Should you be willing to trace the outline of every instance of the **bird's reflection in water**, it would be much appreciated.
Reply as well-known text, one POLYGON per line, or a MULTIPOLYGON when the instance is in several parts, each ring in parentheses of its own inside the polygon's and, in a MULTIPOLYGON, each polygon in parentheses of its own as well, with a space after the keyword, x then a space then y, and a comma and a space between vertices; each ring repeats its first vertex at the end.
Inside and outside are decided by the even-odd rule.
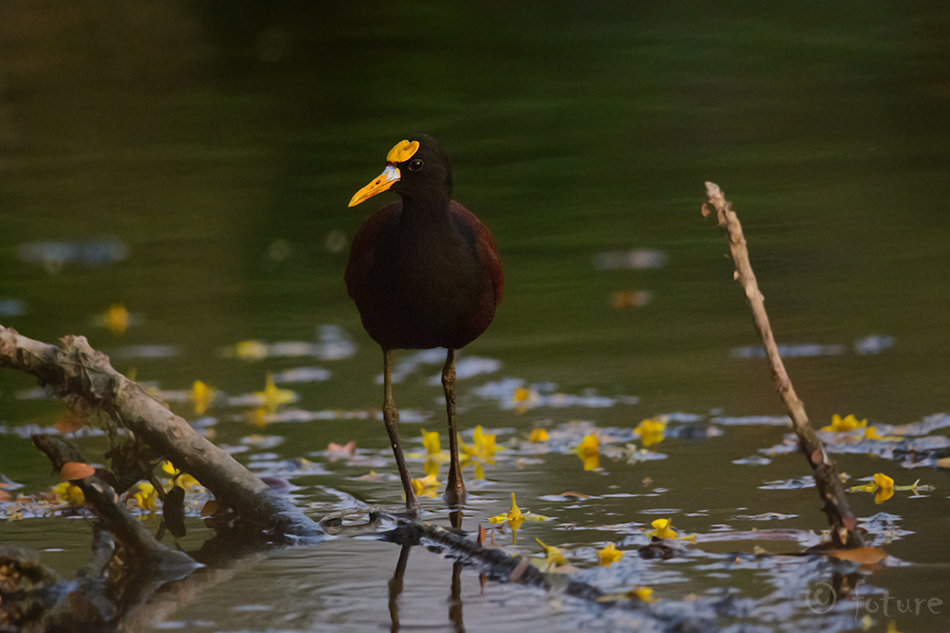
POLYGON ((449 604, 448 616, 450 621, 454 626, 454 630, 458 633, 464 633, 465 629, 463 619, 463 604, 461 598, 461 578, 462 564, 457 561, 453 563, 451 589, 449 604))
POLYGON ((402 544, 400 553, 393 576, 389 582, 389 592, 388 603, 391 619, 391 632, 395 633, 399 631, 400 627, 398 599, 403 590, 404 575, 412 544, 402 544))
MULTIPOLYGON (((391 620, 391 633, 397 633, 400 629, 399 608, 398 599, 404 589, 404 576, 412 544, 403 544, 400 553, 393 576, 389 582, 389 589, 388 604, 391 620)), ((453 562, 450 594, 448 601, 448 617, 456 633, 464 633, 465 629, 463 618, 463 604, 461 598, 461 582, 462 562, 453 562)))

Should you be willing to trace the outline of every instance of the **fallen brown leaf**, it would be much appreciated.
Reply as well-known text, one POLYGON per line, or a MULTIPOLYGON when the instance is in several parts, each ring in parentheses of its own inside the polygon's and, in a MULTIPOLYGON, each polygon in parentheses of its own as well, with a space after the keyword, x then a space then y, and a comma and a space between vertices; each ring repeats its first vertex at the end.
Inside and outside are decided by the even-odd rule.
POLYGON ((872 565, 883 561, 888 555, 882 550, 875 547, 864 547, 844 550, 830 550, 823 552, 826 556, 838 559, 857 563, 861 565, 872 565))
POLYGON ((80 462, 67 462, 60 470, 60 479, 63 481, 73 481, 85 478, 95 473, 95 469, 88 464, 80 462))
POLYGON ((216 499, 209 499, 202 508, 200 514, 201 517, 205 518, 209 517, 213 515, 218 511, 220 504, 216 499))
POLYGON ((70 413, 57 420, 53 427, 64 434, 74 432, 84 427, 86 423, 86 419, 77 415, 70 413))
POLYGON ((354 456, 356 445, 355 440, 352 440, 344 445, 342 445, 331 442, 328 445, 327 451, 333 453, 342 453, 350 456, 354 456))
POLYGON ((589 495, 577 492, 572 491, 568 491, 559 494, 558 496, 567 497, 573 497, 582 500, 590 499, 589 495))

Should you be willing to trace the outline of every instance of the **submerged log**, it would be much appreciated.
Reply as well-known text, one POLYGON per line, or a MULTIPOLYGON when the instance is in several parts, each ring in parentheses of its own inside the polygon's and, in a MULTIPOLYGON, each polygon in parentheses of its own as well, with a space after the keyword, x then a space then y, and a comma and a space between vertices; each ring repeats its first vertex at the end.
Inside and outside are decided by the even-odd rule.
POLYGON ((0 326, 0 367, 13 368, 33 375, 74 408, 104 411, 120 426, 131 432, 154 452, 166 458, 178 469, 193 476, 214 494, 219 501, 236 511, 241 518, 280 538, 318 540, 325 534, 321 527, 295 506, 289 498, 273 490, 258 477, 246 469, 227 453, 199 434, 183 419, 175 414, 136 383, 115 370, 106 355, 93 349, 84 336, 65 336, 58 347, 22 336, 12 329, 0 326))

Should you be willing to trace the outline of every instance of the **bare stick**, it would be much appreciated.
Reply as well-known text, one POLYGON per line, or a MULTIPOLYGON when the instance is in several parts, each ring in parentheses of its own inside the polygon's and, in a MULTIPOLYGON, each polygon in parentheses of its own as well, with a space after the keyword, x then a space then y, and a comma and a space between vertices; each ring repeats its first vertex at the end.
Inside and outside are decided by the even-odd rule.
POLYGON ((736 268, 733 278, 742 285, 752 310, 754 323, 770 364, 774 383, 790 417, 799 442, 799 447, 813 469, 813 475, 830 525, 833 544, 837 547, 860 547, 864 545, 861 535, 855 530, 856 521, 847 501, 842 483, 831 460, 809 422, 803 404, 795 392, 777 348, 764 305, 764 297, 760 291, 750 263, 746 243, 740 222, 718 186, 710 182, 706 182, 707 203, 703 204, 703 214, 706 218, 715 208, 719 225, 728 241, 732 258, 736 268))

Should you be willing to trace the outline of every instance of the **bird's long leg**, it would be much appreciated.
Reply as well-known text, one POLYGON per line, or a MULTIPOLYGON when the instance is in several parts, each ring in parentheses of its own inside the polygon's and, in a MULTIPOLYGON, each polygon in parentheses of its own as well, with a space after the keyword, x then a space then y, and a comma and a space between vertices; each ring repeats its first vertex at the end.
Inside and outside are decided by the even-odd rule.
POLYGON ((411 479, 399 442, 398 429, 399 414, 392 397, 391 372, 391 350, 383 349, 384 361, 384 395, 383 412, 384 422, 387 430, 406 498, 406 508, 410 514, 418 513, 419 505, 412 488, 411 479))
POLYGON ((449 506, 455 506, 465 502, 466 492, 460 468, 457 429, 455 419, 455 381, 456 375, 454 363, 455 355, 455 350, 449 348, 442 374, 442 384, 444 389, 448 421, 449 441, 451 460, 447 484, 444 497, 449 506))

